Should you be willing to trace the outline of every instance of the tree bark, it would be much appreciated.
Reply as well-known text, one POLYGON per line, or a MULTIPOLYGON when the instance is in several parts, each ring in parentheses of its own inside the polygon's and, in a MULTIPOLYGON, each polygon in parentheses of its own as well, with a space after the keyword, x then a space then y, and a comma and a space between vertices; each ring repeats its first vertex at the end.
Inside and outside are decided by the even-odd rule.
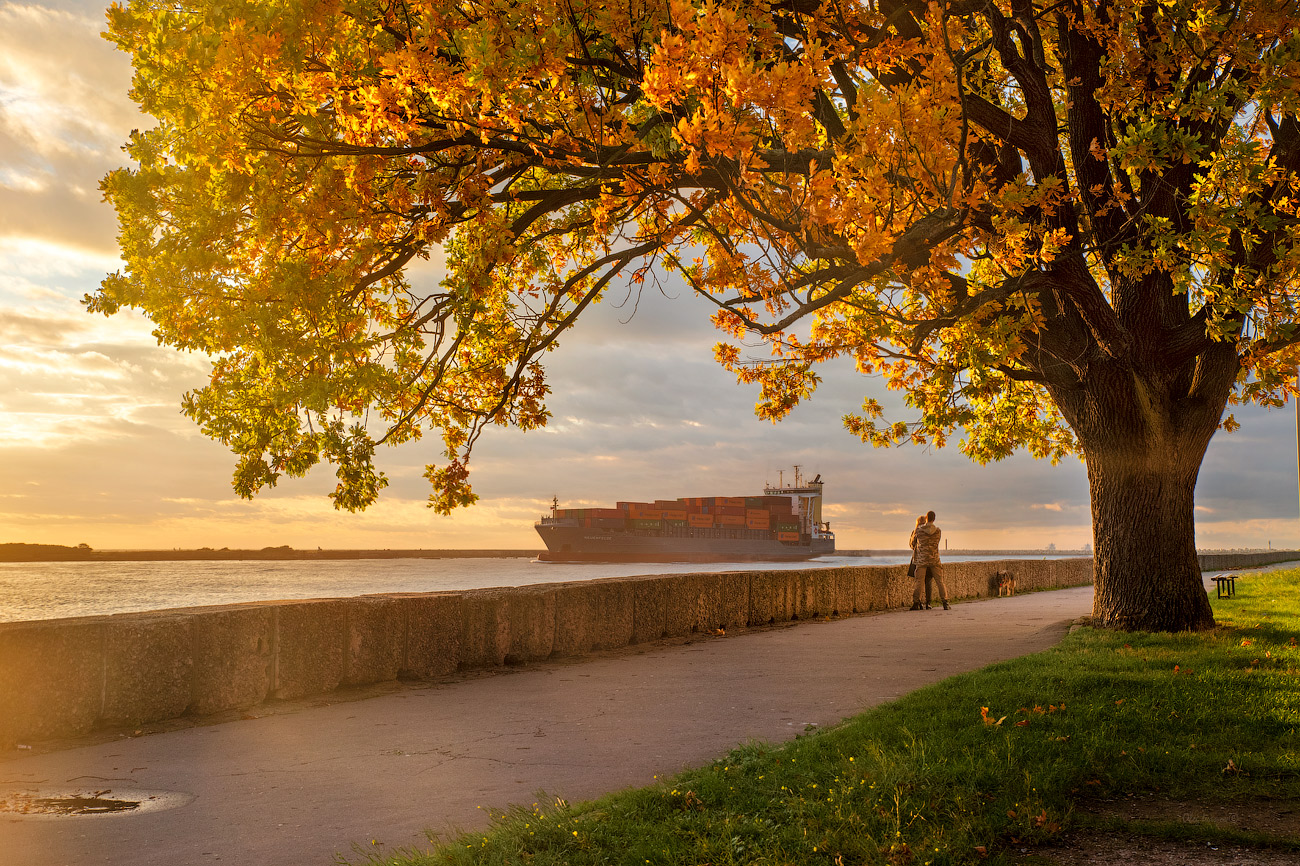
POLYGON ((1161 631, 1203 630, 1215 625, 1202 578, 1195 545, 1194 490, 1202 452, 1187 456, 1173 452, 1155 460, 1134 460, 1131 456, 1087 458, 1094 532, 1094 619, 1099 625, 1126 630, 1161 631))
POLYGON ((1232 380, 1234 355, 1214 350, 1187 365, 1163 370, 1151 359, 1142 364, 1094 356, 1087 375, 1073 387, 1049 389, 1078 438, 1087 463, 1094 534, 1094 619, 1098 625, 1126 630, 1163 631, 1203 630, 1215 626, 1198 562, 1195 539, 1194 492, 1201 462, 1220 421, 1232 380))

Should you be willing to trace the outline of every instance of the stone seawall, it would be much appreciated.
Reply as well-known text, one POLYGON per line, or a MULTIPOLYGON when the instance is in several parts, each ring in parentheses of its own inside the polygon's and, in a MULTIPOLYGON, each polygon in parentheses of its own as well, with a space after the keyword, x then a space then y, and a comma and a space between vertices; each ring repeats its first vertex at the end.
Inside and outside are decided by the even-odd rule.
POLYGON ((1274 550, 1246 553, 1198 554, 1199 565, 1203 572, 1252 567, 1300 560, 1300 551, 1285 551, 1274 550))
MULTIPOLYGON (((250 708, 266 701, 325 694, 341 687, 404 679, 430 679, 465 670, 567 657, 668 638, 901 608, 910 604, 911 582, 901 566, 887 566, 663 575, 438 593, 369 595, 354 598, 263 602, 65 619, 0 624, 0 747, 179 717, 250 708)), ((1093 564, 1089 559, 954 562, 945 566, 945 577, 952 599, 995 596, 997 572, 1013 572, 1019 592, 1090 584, 1093 564)), ((1252 566, 1298 559, 1300 552, 1202 555, 1204 570, 1252 566)))
MULTIPOLYGON (((253 707, 266 701, 324 694, 341 687, 395 680, 436 678, 464 670, 587 654, 667 638, 884 610, 910 605, 911 582, 902 566, 661 575, 436 593, 371 595, 352 598, 266 602, 0 624, 0 746, 87 733, 93 730, 253 707)), ((951 563, 944 570, 952 599, 996 595, 996 572, 1014 572, 1020 592, 1088 584, 1092 577, 1091 559, 951 563)))
MULTIPOLYGON (((910 604, 912 582, 902 566, 889 566, 663 575, 438 593, 370 595, 352 598, 262 602, 29 622, 0 623, 0 748, 108 728, 250 708, 267 701, 325 694, 341 687, 402 679, 432 679, 465 670, 565 657, 669 638, 901 608, 910 604)), ((945 565, 945 577, 952 599, 997 595, 996 573, 1013 572, 1019 592, 1090 584, 1091 559, 958 562, 945 565)), ((1300 560, 1300 552, 1202 555, 1201 566, 1206 571, 1300 560)))

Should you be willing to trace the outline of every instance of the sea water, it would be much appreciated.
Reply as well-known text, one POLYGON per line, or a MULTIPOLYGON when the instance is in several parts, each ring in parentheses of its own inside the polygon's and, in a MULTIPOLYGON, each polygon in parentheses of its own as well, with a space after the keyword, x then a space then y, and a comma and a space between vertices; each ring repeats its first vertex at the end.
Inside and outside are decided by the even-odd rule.
MULTIPOLYGON (((891 565, 908 562, 905 554, 874 556, 830 556, 798 562, 672 563, 549 563, 527 558, 356 559, 342 560, 147 561, 0 563, 0 622, 48 619, 267 600, 346 597, 378 593, 428 592, 490 587, 503 587, 650 574, 891 565)), ((1016 558, 1007 555, 962 555, 962 561, 1016 558)))

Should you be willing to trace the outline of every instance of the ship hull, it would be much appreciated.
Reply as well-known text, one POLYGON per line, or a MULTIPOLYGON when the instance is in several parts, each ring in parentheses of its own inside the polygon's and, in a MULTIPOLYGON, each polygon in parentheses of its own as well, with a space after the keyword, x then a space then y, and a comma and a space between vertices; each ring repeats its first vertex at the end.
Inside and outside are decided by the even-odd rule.
POLYGON ((706 530, 701 531, 683 530, 676 533, 652 532, 636 533, 627 531, 595 529, 571 526, 537 525, 537 530, 548 550, 538 556, 541 561, 566 562, 720 562, 743 561, 799 561, 835 552, 833 540, 803 538, 798 542, 781 542, 759 532, 706 530))

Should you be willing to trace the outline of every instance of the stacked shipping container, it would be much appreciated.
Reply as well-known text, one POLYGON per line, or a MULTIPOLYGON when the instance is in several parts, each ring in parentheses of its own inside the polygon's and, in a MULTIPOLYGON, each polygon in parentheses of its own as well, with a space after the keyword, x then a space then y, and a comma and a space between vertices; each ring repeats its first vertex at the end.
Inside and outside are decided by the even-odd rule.
POLYGON ((553 518, 573 520, 585 528, 660 530, 674 528, 711 529, 715 528, 738 529, 776 533, 775 537, 781 541, 799 542, 800 536, 799 516, 794 513, 792 499, 784 496, 763 496, 759 497, 719 497, 685 498, 647 502, 617 502, 615 508, 554 509, 553 518))

